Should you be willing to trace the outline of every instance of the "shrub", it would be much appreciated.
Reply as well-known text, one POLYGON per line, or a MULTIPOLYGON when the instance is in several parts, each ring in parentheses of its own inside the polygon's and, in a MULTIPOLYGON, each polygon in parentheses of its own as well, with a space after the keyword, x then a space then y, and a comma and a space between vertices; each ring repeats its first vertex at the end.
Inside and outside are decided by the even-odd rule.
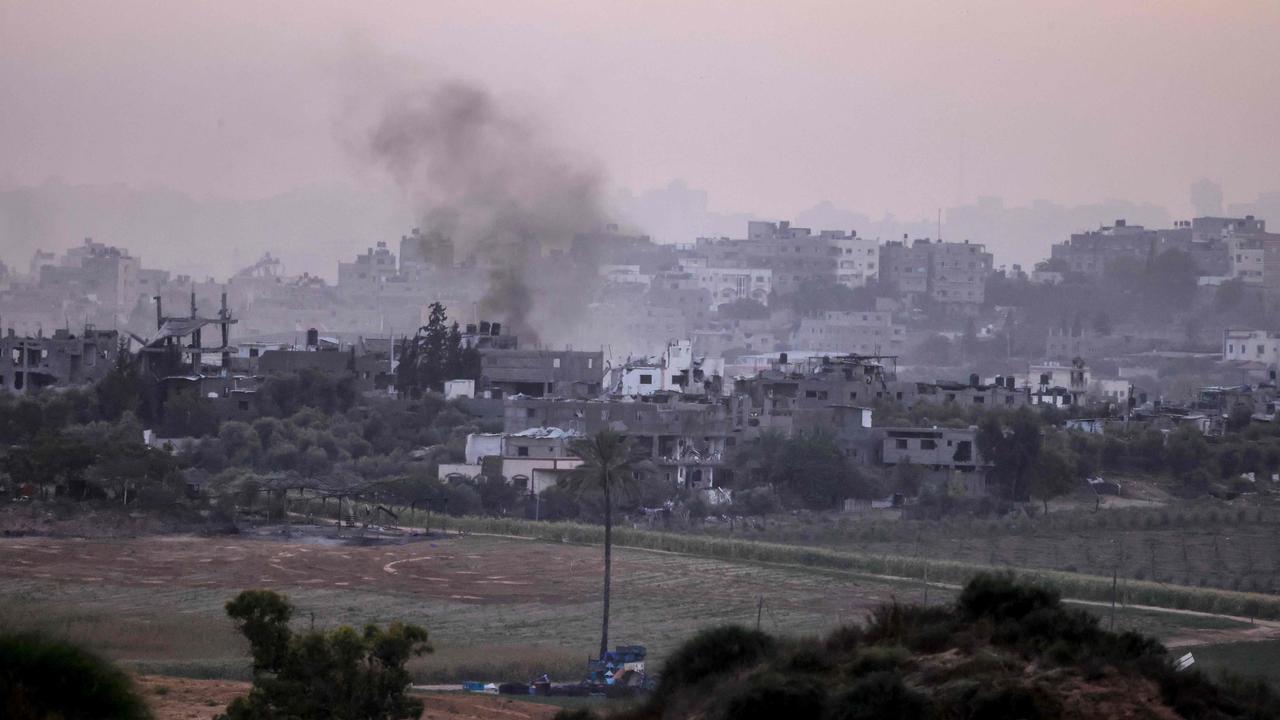
POLYGON ((957 601, 958 608, 965 619, 974 620, 985 617, 997 621, 1009 619, 1018 620, 1036 610, 1058 607, 1061 600, 1057 592, 1043 587, 1018 582, 1011 573, 980 573, 966 584, 957 601))
POLYGON ((999 684, 980 689, 968 704, 968 716, 976 718, 1018 718, 1022 720, 1036 720, 1061 717, 1061 707, 1057 699, 1044 689, 1038 686, 1029 687, 1021 684, 999 684))
POLYGON ((927 697, 907 687, 897 672, 877 672, 860 679, 834 700, 828 717, 832 720, 917 720, 928 715, 930 703, 927 697))
POLYGON ((145 702, 136 693, 128 676, 108 662, 76 645, 37 634, 0 634, 0 712, 10 720, 43 720, 47 718, 141 720, 151 717, 145 702))
POLYGON ((748 677, 742 684, 721 706, 717 717, 723 720, 773 720, 777 718, 794 718, 798 720, 820 720, 824 715, 827 702, 826 691, 818 680, 808 675, 765 672, 748 677))
POLYGON ((767 634, 735 625, 728 625, 702 631, 685 643, 668 658, 663 667, 656 696, 660 697, 700 683, 706 679, 752 666, 774 655, 777 649, 775 640, 767 634))

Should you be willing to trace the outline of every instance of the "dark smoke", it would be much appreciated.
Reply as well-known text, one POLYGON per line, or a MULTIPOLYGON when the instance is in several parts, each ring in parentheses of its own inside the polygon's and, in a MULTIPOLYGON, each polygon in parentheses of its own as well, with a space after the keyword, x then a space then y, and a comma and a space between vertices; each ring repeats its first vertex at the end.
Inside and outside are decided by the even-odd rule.
MULTIPOLYGON (((568 337, 565 311, 586 305, 585 282, 567 282, 557 277, 554 289, 546 284, 545 255, 555 250, 567 251, 575 234, 600 228, 607 220, 601 204, 601 177, 591 166, 554 147, 531 121, 504 111, 485 90, 457 82, 394 97, 368 135, 367 149, 405 191, 417 208, 424 230, 452 237, 459 260, 474 255, 479 265, 489 269, 489 283, 481 307, 488 317, 499 319, 526 338, 536 341, 540 329, 550 336, 568 337)), ((560 263, 561 272, 570 264, 560 263)))

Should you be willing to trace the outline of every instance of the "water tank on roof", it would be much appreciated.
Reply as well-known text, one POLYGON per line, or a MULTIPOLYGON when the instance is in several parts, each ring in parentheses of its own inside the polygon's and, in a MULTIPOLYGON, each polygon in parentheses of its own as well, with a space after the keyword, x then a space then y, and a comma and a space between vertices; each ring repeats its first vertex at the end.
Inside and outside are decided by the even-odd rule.
POLYGON ((316 348, 319 344, 318 330, 315 328, 308 328, 306 335, 306 343, 308 348, 316 348))
POLYGON ((1014 390, 1016 386, 1015 385, 1015 376, 1007 376, 1005 379, 1005 387, 1009 390, 1014 390))
POLYGON ((501 333, 501 323, 495 322, 491 324, 491 334, 494 336, 499 336, 501 333))
POLYGON ((971 387, 978 387, 980 383, 980 376, 976 373, 972 373, 969 379, 969 383, 971 387))
POLYGON ((466 325, 466 334, 473 335, 477 334, 477 325, 474 323, 470 323, 466 325))
POLYGON ((489 321, 480 321, 479 326, 479 331, 481 335, 486 335, 490 334, 490 325, 489 321))
POLYGON ((778 360, 780 364, 787 364, 788 360, 788 354, 785 352, 780 352, 778 360))

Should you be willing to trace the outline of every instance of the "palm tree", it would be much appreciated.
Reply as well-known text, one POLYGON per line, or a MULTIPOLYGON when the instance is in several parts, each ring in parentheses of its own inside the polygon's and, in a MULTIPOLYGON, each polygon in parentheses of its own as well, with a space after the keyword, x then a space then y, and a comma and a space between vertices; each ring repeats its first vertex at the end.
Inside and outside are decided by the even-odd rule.
POLYGON ((579 496, 598 492, 603 495, 604 520, 604 567, 602 631, 600 645, 600 657, 608 651, 611 572, 612 516, 614 500, 619 493, 628 493, 634 488, 636 473, 643 461, 643 456, 639 455, 630 440, 614 430, 604 429, 592 435, 576 439, 570 443, 570 452, 584 461, 570 473, 567 484, 570 490, 579 496))

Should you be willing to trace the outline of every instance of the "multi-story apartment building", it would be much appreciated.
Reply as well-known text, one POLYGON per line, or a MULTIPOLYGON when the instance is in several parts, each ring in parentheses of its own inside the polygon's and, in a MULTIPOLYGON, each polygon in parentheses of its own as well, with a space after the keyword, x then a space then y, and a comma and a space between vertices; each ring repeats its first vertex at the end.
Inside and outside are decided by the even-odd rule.
POLYGON ((985 283, 992 270, 993 258, 981 243, 932 241, 928 239, 917 239, 909 243, 905 240, 887 242, 880 250, 880 282, 908 299, 927 296, 936 302, 968 310, 977 308, 985 301, 985 283))
POLYGON ((349 293, 372 293, 389 280, 396 277, 398 273, 395 254, 390 251, 385 242, 378 242, 376 248, 368 248, 366 253, 357 256, 353 263, 339 263, 338 272, 338 286, 341 291, 349 293))
POLYGON ((792 343, 795 348, 813 351, 825 351, 837 354, 860 354, 864 355, 899 354, 905 347, 905 328, 893 322, 892 313, 871 311, 828 311, 819 315, 802 318, 794 334, 792 343))
POLYGON ((772 286, 780 294, 792 293, 806 282, 840 282, 852 286, 863 284, 878 261, 866 252, 876 241, 857 238, 856 233, 827 230, 815 234, 808 228, 792 227, 789 222, 750 221, 748 225, 747 237, 743 239, 715 238, 698 238, 692 253, 706 259, 706 267, 765 268, 772 270, 772 286))

